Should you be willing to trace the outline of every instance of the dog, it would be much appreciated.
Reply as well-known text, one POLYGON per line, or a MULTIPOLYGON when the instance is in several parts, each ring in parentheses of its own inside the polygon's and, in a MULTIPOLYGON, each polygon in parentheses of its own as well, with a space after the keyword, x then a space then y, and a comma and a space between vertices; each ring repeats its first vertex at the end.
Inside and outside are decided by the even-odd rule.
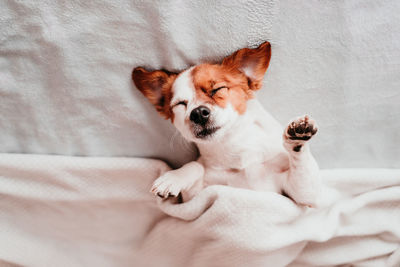
POLYGON ((316 208, 320 190, 319 167, 310 151, 309 141, 317 132, 316 122, 307 115, 292 120, 283 131, 281 126, 261 105, 255 98, 254 92, 260 89, 271 58, 271 46, 269 42, 264 42, 256 48, 243 48, 225 58, 218 64, 204 63, 189 68, 178 73, 174 73, 163 70, 149 71, 139 66, 133 70, 132 77, 135 85, 165 119, 169 119, 186 140, 196 143, 200 156, 196 161, 189 162, 179 169, 168 171, 155 181, 150 191, 163 198, 180 196, 184 202, 191 199, 206 186, 218 184, 262 191, 273 191, 289 197, 298 204, 316 208))

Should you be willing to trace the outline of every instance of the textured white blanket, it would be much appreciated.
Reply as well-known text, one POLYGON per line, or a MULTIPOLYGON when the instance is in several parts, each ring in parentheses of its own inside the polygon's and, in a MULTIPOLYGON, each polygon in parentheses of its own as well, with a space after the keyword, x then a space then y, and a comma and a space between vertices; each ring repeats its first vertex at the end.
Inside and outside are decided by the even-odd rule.
POLYGON ((322 172, 323 182, 332 189, 326 191, 330 199, 323 208, 312 210, 301 209, 288 199, 275 193, 253 191, 222 186, 212 186, 205 189, 195 199, 183 204, 173 205, 168 202, 156 203, 156 199, 148 191, 152 181, 168 168, 163 162, 154 160, 119 158, 85 158, 75 157, 0 154, 0 263, 35 267, 50 266, 156 266, 219 266, 284 266, 289 263, 293 266, 328 266, 351 263, 355 266, 400 266, 400 171, 387 169, 356 169, 326 170, 322 172), (160 208, 171 215, 165 215, 160 208))

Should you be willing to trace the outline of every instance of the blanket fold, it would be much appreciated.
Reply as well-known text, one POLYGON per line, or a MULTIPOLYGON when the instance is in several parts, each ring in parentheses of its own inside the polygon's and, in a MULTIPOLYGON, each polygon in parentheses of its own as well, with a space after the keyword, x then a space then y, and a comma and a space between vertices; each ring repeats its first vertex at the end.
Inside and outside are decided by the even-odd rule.
POLYGON ((357 266, 397 266, 400 262, 399 252, 400 234, 400 170, 390 169, 346 169, 322 170, 321 176, 331 198, 319 209, 301 208, 285 197, 271 192, 260 192, 223 186, 209 186, 187 203, 173 204, 153 196, 148 191, 153 181, 170 167, 158 160, 131 158, 85 158, 79 157, 0 154, 0 261, 25 266, 133 266, 226 266, 328 266, 346 264, 357 266))

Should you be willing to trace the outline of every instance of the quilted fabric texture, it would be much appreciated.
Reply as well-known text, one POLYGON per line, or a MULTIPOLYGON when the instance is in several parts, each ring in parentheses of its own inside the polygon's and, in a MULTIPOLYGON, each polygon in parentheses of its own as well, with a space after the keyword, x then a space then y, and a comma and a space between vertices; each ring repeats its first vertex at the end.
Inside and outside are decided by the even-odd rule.
POLYGON ((326 170, 322 172, 322 178, 326 186, 324 206, 316 210, 303 210, 287 198, 273 192, 260 192, 223 186, 210 186, 188 203, 174 205, 167 201, 156 204, 156 199, 148 191, 153 180, 169 168, 163 162, 149 159, 109 158, 24 155, 0 154, 0 262, 32 267, 53 266, 128 266, 183 266, 253 266, 284 266, 290 263, 294 266, 328 266, 351 263, 355 266, 394 267, 400 263, 399 245, 400 241, 400 171, 387 169, 326 170))

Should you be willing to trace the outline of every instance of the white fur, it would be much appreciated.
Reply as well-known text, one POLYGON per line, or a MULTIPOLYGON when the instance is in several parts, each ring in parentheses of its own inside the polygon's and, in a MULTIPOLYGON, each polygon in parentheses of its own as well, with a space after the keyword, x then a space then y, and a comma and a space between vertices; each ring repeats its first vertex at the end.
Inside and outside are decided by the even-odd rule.
POLYGON ((195 91, 193 83, 191 77, 191 72, 193 68, 189 68, 181 73, 174 82, 172 86, 173 97, 171 101, 171 103, 175 103, 176 102, 185 100, 192 101, 195 95, 195 91))
POLYGON ((173 85, 173 98, 171 102, 187 101, 187 106, 179 105, 173 108, 174 116, 174 124, 185 138, 196 143, 200 152, 200 156, 197 162, 190 162, 179 169, 168 172, 155 181, 151 191, 163 197, 176 196, 181 192, 185 201, 191 198, 206 185, 220 184, 266 191, 285 192, 297 203, 316 207, 319 188, 318 167, 309 150, 307 141, 297 140, 295 142, 287 138, 282 139, 283 129, 275 119, 263 109, 257 100, 249 100, 246 112, 240 116, 230 104, 223 108, 204 103, 197 99, 191 76, 192 67, 180 74, 173 85), (189 118, 191 110, 203 104, 211 109, 210 118, 216 126, 221 127, 210 139, 198 139, 194 136, 192 126, 189 118), (300 152, 294 152, 293 147, 300 144, 303 146, 300 152))
POLYGON ((247 65, 239 69, 246 75, 246 76, 252 79, 255 79, 256 78, 254 74, 254 65, 250 64, 247 64, 247 65))
POLYGON ((173 84, 172 88, 173 96, 171 102, 172 105, 180 101, 187 101, 187 106, 178 105, 173 108, 174 116, 174 125, 187 140, 192 140, 193 142, 194 137, 192 132, 188 126, 189 119, 190 113, 194 106, 195 89, 191 77, 191 72, 193 68, 183 71, 177 78, 173 84))

